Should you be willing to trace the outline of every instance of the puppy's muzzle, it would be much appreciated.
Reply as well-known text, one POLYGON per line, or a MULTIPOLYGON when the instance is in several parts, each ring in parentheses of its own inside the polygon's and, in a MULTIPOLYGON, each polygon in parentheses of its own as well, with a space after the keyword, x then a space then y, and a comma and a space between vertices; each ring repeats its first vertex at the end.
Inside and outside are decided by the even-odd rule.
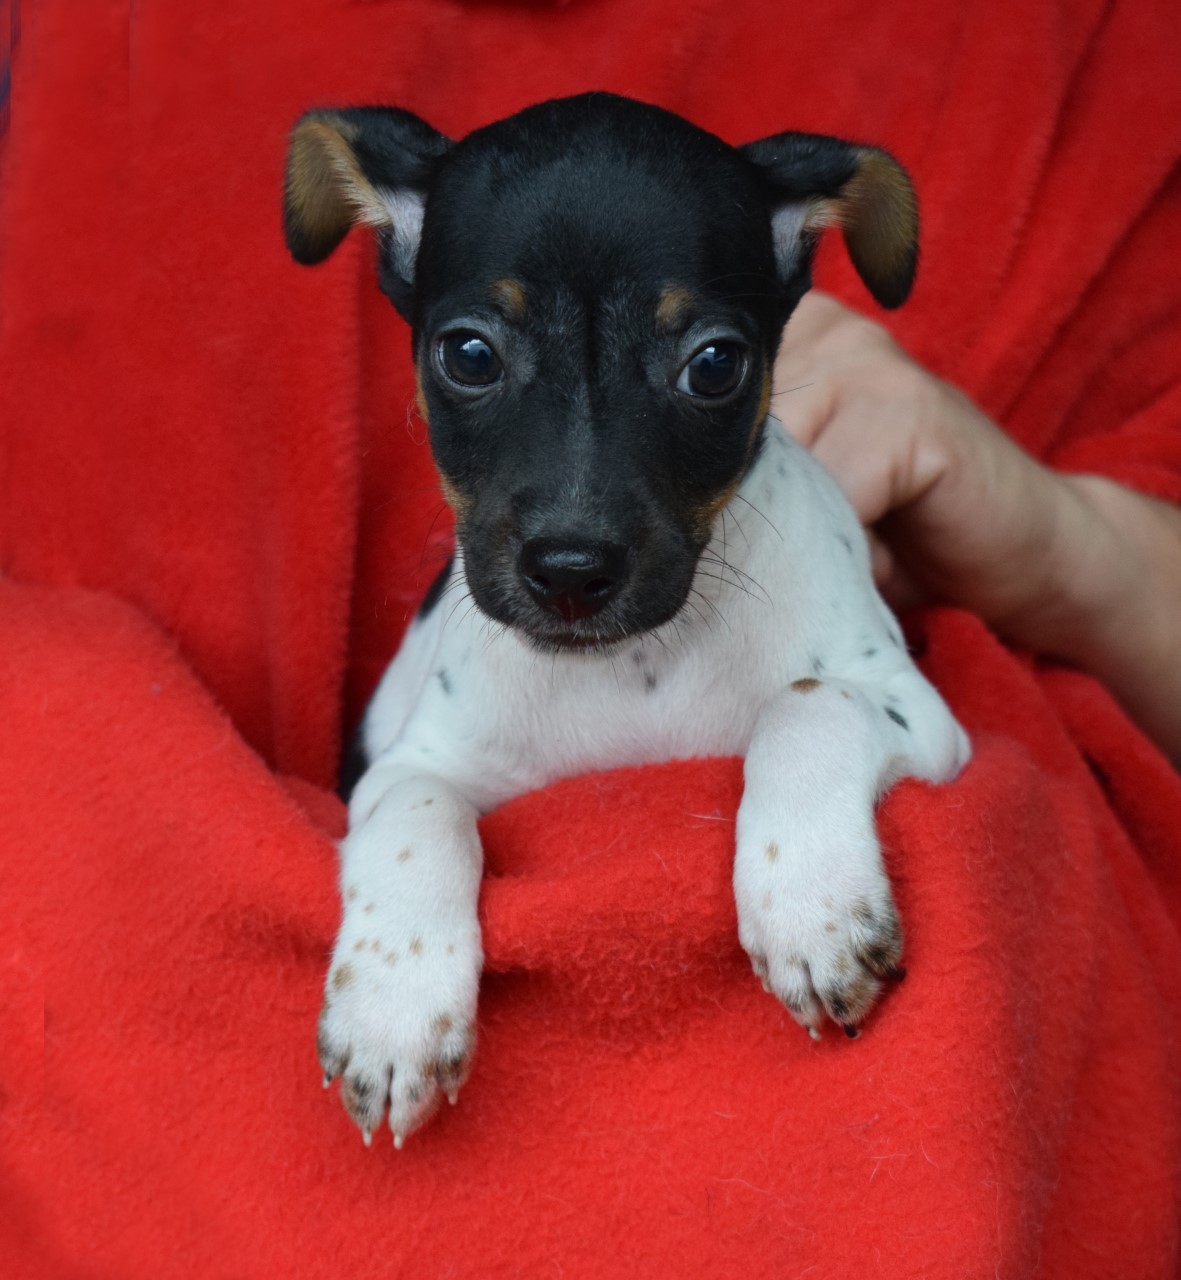
POLYGON ((558 617, 567 625, 595 615, 620 593, 628 577, 628 548, 620 544, 582 540, 536 538, 524 542, 518 555, 518 572, 527 592, 541 607, 558 617))

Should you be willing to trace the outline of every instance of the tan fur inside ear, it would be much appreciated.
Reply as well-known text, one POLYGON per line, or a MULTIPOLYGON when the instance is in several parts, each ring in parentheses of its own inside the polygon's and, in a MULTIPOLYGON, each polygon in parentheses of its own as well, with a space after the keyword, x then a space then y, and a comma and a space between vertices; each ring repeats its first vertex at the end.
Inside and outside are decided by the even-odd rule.
POLYGON ((389 213, 361 172, 349 143, 356 128, 337 118, 313 118, 303 120, 292 133, 288 161, 288 193, 292 209, 311 234, 340 236, 356 220, 379 226, 389 222, 389 213))
POLYGON ((896 290, 896 282, 904 280, 903 297, 909 290, 917 251, 918 213, 915 192, 904 170, 886 154, 875 150, 860 149, 858 171, 842 192, 842 201, 850 213, 843 225, 847 245, 854 264, 873 289, 896 290))
POLYGON ((904 170, 889 155, 873 148, 857 148, 858 170, 845 184, 838 198, 814 201, 805 214, 804 229, 814 231, 838 224, 842 229, 851 260, 872 293, 884 306, 896 306, 906 299, 913 277, 917 253, 918 215, 915 192, 904 170))

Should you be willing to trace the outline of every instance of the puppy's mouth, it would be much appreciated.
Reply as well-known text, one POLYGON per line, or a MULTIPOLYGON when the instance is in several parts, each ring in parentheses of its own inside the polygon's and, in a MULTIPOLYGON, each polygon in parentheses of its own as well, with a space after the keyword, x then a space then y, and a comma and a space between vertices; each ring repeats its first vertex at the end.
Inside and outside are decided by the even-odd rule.
POLYGON ((554 653, 592 654, 607 651, 640 632, 618 631, 614 632, 582 631, 571 628, 565 630, 517 625, 516 630, 539 652, 554 653))
POLYGON ((638 572, 602 606, 572 611, 561 601, 545 603, 524 581, 517 570, 485 572, 465 553, 464 567, 469 591, 478 609, 490 619, 511 629, 536 651, 553 654, 590 655, 608 652, 627 641, 661 627, 681 612, 689 595, 695 564, 681 565, 660 564, 645 572, 638 572))

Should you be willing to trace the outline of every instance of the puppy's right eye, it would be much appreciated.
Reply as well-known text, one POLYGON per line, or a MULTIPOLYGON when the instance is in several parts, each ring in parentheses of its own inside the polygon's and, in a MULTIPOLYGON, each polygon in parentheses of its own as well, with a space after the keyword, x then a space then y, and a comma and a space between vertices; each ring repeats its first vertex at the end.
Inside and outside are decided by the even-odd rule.
POLYGON ((439 341, 437 351, 439 364, 447 378, 460 386, 470 388, 485 388, 499 381, 503 373, 502 362, 492 347, 480 334, 470 331, 457 331, 443 336, 439 341))

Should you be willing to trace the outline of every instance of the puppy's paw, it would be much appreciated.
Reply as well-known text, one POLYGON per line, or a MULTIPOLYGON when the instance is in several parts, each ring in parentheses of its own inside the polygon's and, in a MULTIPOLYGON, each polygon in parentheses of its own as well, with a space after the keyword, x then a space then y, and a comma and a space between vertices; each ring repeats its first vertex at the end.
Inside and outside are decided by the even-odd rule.
POLYGON ((387 1108, 396 1147, 431 1117, 445 1096, 453 1103, 469 1072, 474 1051, 476 1002, 482 959, 476 921, 434 930, 381 929, 371 921, 351 927, 347 918, 328 975, 318 1028, 317 1048, 326 1088, 334 1077, 341 1076, 341 1101, 368 1145, 387 1108))
POLYGON ((902 931, 887 880, 875 852, 870 866, 834 859, 827 874, 817 873, 815 860, 791 859, 776 841, 767 841, 761 852, 762 866, 750 856, 736 866, 735 885, 741 942, 766 990, 775 995, 815 1039, 826 1014, 852 1037, 878 997, 885 979, 901 977, 902 931))

